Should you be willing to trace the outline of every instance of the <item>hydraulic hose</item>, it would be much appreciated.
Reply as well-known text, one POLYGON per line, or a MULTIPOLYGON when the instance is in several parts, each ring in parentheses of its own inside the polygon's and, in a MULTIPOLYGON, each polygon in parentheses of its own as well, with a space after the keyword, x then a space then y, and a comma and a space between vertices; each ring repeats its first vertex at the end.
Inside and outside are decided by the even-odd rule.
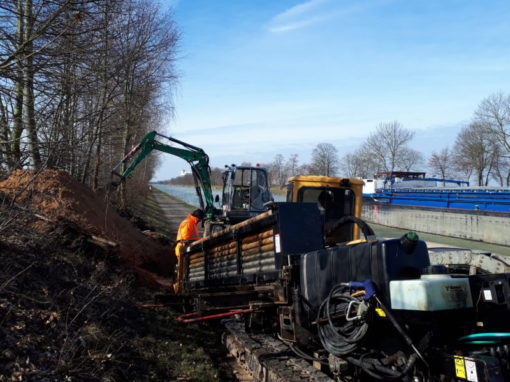
POLYGON ((357 349, 367 333, 369 326, 369 320, 371 316, 371 312, 367 311, 364 315, 358 316, 354 319, 348 319, 349 311, 351 306, 363 303, 359 298, 351 296, 348 292, 349 288, 343 285, 336 285, 330 292, 329 296, 320 305, 317 317, 318 332, 319 338, 325 350, 332 354, 339 356, 345 355, 350 353, 357 349), (341 316, 341 321, 337 324, 333 321, 337 316, 341 316))
POLYGON ((359 367, 366 373, 372 377, 379 380, 386 381, 391 381, 400 380, 409 373, 411 369, 414 365, 417 358, 416 354, 411 355, 403 369, 399 371, 377 364, 375 359, 369 359, 373 362, 370 362, 367 358, 368 354, 367 354, 358 359, 351 357, 347 357, 346 360, 354 365, 359 367))
POLYGON ((366 239, 368 240, 371 238, 375 237, 375 233, 371 227, 367 223, 361 219, 353 216, 344 216, 338 220, 334 226, 326 232, 326 235, 330 235, 337 230, 344 224, 349 223, 354 223, 358 225, 366 239))

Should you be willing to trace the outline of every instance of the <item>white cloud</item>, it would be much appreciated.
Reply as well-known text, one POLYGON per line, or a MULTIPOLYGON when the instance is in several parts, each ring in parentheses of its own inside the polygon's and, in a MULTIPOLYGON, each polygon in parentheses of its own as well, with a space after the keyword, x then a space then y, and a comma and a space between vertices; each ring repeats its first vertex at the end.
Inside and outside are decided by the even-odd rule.
POLYGON ((351 2, 352 5, 336 0, 310 0, 292 7, 278 14, 271 19, 267 26, 269 31, 275 33, 284 32, 298 29, 336 17, 344 17, 377 6, 382 6, 394 0, 381 0, 377 3, 371 0, 367 1, 357 1, 351 2))
POLYGON ((288 9, 276 16, 275 16, 274 20, 279 21, 285 21, 290 18, 297 17, 308 14, 309 12, 314 10, 321 5, 330 1, 331 0, 310 0, 306 2, 299 4, 288 9))
POLYGON ((323 6, 331 2, 330 0, 310 0, 308 1, 297 5, 290 8, 275 16, 269 23, 269 30, 272 32, 282 32, 300 28, 320 21, 329 16, 328 13, 324 11, 323 6))

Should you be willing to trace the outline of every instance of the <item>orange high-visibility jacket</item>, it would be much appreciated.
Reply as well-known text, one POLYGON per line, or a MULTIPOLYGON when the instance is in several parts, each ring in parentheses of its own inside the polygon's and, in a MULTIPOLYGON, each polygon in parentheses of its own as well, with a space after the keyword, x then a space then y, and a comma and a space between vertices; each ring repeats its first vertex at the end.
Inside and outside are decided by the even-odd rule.
POLYGON ((189 214, 186 219, 182 221, 179 227, 177 237, 177 242, 184 241, 189 241, 196 240, 200 239, 200 236, 198 226, 199 219, 189 214))
POLYGON ((175 254, 179 261, 180 262, 181 253, 187 241, 191 241, 200 239, 198 225, 199 219, 189 214, 186 219, 182 221, 179 227, 177 237, 177 244, 175 248, 175 254))

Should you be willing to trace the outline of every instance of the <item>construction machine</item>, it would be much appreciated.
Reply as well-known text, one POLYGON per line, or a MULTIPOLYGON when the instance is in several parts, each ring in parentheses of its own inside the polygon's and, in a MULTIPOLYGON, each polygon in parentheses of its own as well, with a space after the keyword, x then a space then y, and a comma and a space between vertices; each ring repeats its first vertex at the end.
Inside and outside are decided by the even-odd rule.
MULTIPOLYGON (((195 312, 180 316, 182 323, 212 318, 243 315, 245 328, 254 334, 269 333, 277 337, 299 356, 312 361, 337 381, 365 382, 378 380, 435 382, 458 381, 498 382, 510 380, 510 272, 487 274, 453 274, 447 266, 437 263, 431 256, 426 244, 413 231, 395 239, 378 239, 361 219, 361 180, 310 176, 299 176, 289 179, 287 202, 270 204, 270 210, 191 244, 185 251, 181 298, 194 307, 195 312)), ((248 352, 238 352, 243 358, 248 352)))
POLYGON ((288 178, 286 202, 311 203, 316 203, 319 209, 323 228, 325 246, 331 246, 343 243, 353 243, 360 240, 360 232, 364 235, 365 239, 371 239, 375 236, 373 230, 361 219, 362 191, 363 181, 358 179, 320 176, 305 176, 301 175, 288 178))
POLYGON ((220 203, 220 196, 213 197, 209 163, 209 158, 203 149, 177 139, 152 131, 144 136, 140 143, 133 147, 113 169, 112 174, 120 178, 120 181, 125 181, 142 161, 154 150, 173 155, 183 159, 190 165, 200 206, 205 214, 204 235, 208 235, 213 232, 255 216, 267 210, 266 203, 273 199, 268 187, 268 178, 266 169, 259 166, 253 167, 229 165, 222 175, 223 187, 220 209, 214 205, 220 203), (165 139, 178 147, 157 140, 165 139), (124 165, 123 171, 118 170, 124 165))
MULTIPOLYGON (((354 244, 364 240, 370 240, 375 239, 373 230, 361 218, 363 180, 357 179, 320 176, 296 176, 288 179, 286 202, 310 202, 317 203, 321 216, 325 247, 332 246, 344 243, 354 244), (364 238, 359 234, 363 232, 364 238)), ((502 256, 483 251, 475 251, 463 248, 444 247, 446 248, 429 248, 429 255, 434 264, 439 264, 448 267, 450 273, 456 273, 485 274, 510 272, 510 261, 502 256)))

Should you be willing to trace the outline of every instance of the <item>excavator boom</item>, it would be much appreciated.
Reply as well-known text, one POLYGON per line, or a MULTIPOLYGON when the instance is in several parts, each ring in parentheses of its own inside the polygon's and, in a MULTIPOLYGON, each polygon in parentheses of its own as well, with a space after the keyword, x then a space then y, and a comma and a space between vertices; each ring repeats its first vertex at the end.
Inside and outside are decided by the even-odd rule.
POLYGON ((121 182, 127 179, 137 166, 154 150, 164 152, 182 158, 190 164, 195 183, 195 187, 201 208, 205 211, 206 218, 212 218, 214 215, 214 202, 210 177, 209 156, 200 148, 189 144, 180 140, 157 133, 156 131, 152 131, 144 136, 141 142, 125 155, 123 159, 116 165, 112 171, 113 174, 121 178, 121 182), (162 137, 183 147, 176 147, 156 141, 156 137, 162 137), (121 173, 117 170, 123 166, 125 166, 121 173))

